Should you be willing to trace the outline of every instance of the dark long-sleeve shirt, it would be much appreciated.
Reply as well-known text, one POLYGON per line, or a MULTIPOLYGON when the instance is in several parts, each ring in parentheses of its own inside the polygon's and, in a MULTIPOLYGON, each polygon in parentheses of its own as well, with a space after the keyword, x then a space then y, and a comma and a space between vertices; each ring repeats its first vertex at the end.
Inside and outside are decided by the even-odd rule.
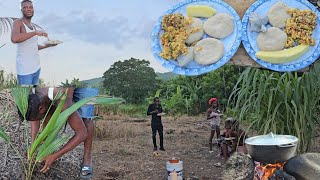
POLYGON ((152 126, 162 125, 161 118, 161 116, 156 115, 159 113, 162 113, 163 111, 161 105, 157 106, 155 105, 157 104, 150 104, 147 111, 147 115, 152 115, 151 123, 151 127, 152 126), (157 110, 158 110, 158 113, 150 113, 153 111, 157 110))

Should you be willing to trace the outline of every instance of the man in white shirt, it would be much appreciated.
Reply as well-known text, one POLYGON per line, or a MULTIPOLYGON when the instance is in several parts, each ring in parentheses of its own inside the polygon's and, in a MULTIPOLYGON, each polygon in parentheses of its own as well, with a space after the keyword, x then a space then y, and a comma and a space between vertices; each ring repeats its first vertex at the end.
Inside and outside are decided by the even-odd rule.
POLYGON ((33 4, 31 0, 23 0, 21 3, 21 9, 23 17, 19 19, 14 22, 11 37, 11 41, 17 44, 17 49, 16 64, 17 68, 18 80, 19 85, 31 85, 35 86, 39 84, 40 66, 39 50, 50 47, 54 45, 48 45, 42 46, 38 45, 38 36, 48 37, 47 33, 41 30, 38 30, 36 26, 30 22, 34 14, 33 4))

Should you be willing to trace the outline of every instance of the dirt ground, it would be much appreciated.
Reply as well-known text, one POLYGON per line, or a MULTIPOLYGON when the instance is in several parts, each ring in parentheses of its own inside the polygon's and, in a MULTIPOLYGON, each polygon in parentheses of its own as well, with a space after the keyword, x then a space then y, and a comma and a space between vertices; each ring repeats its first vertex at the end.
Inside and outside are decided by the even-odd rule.
MULTIPOLYGON (((153 156, 153 148, 151 136, 150 118, 132 118, 120 116, 115 116, 96 121, 96 138, 94 142, 93 152, 94 166, 94 179, 98 180, 123 179, 137 180, 144 179, 156 180, 167 179, 166 168, 166 161, 172 157, 179 157, 183 162, 183 175, 184 179, 219 180, 221 176, 222 168, 213 165, 218 162, 223 163, 222 157, 216 157, 219 153, 218 147, 214 146, 214 153, 209 154, 208 141, 210 131, 208 122, 204 121, 201 117, 194 118, 188 117, 172 118, 174 117, 163 117, 164 133, 164 140, 165 152, 160 151, 160 156, 156 157, 153 156)), ((159 143, 158 135, 157 137, 157 143, 159 143)))

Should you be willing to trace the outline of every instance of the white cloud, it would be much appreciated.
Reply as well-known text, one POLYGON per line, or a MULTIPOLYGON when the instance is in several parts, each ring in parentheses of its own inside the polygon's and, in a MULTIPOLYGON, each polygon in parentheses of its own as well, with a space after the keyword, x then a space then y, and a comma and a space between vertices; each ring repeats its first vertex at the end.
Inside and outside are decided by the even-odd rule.
POLYGON ((120 49, 126 44, 133 43, 136 39, 145 38, 149 38, 155 21, 148 19, 144 19, 144 21, 138 22, 135 24, 129 21, 126 17, 122 16, 114 17, 111 18, 107 16, 105 17, 98 17, 95 13, 91 12, 73 12, 65 16, 60 16, 52 14, 49 14, 40 19, 40 24, 54 34, 60 34, 64 33, 68 34, 72 38, 95 44, 110 44, 120 49))

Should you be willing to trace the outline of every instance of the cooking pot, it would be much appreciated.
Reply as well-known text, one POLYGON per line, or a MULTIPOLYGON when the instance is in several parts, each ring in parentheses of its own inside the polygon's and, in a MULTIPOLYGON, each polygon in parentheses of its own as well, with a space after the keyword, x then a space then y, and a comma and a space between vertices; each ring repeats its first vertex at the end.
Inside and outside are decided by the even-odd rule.
POLYGON ((249 154, 252 158, 254 160, 262 163, 273 164, 278 163, 282 163, 288 160, 296 154, 296 150, 298 141, 298 138, 294 136, 288 135, 274 135, 273 133, 269 133, 271 134, 265 135, 256 136, 249 138, 245 139, 245 144, 249 154))

